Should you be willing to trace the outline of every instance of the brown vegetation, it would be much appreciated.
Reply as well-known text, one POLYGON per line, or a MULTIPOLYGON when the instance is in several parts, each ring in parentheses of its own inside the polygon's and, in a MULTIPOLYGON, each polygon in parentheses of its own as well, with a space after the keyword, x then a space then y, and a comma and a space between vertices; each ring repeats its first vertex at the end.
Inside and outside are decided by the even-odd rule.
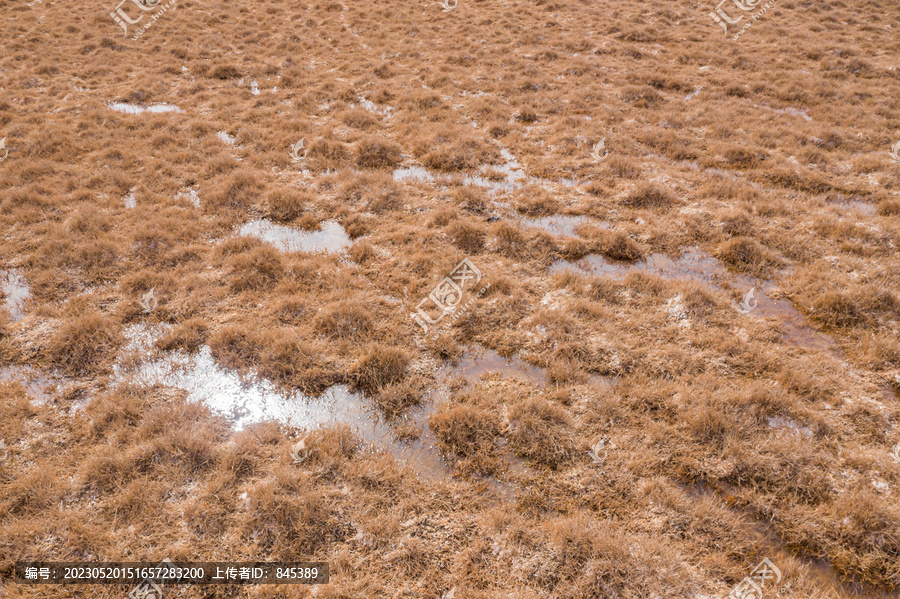
MULTIPOLYGON (((890 150, 898 140, 896 41, 900 12, 896 2, 799 3, 766 13, 734 41, 707 14, 683 3, 469 2, 445 13, 438 4, 353 2, 229 4, 167 12, 137 40, 123 36, 106 3, 90 0, 69 11, 48 3, 0 1, 3 18, 0 184, 0 596, 113 598, 129 592, 117 586, 28 586, 11 584, 11 563, 18 560, 322 560, 331 563, 332 583, 316 592, 327 597, 441 597, 456 587, 455 597, 722 597, 767 556, 785 575, 765 596, 829 599, 897 594, 900 468, 890 451, 900 440, 900 188, 890 150), (145 385, 137 368, 208 347, 218 366, 267 383, 280 393, 313 395, 346 384, 366 409, 356 422, 294 428, 269 420, 238 430, 175 384, 145 385), (258 218, 321 236, 325 220, 340 223, 353 243, 343 252, 288 252, 238 230, 258 218), (478 287, 467 287, 460 309, 424 332, 409 314, 467 256, 482 273, 478 287), (564 236, 525 221, 546 215, 590 220, 564 236), (145 108, 168 103, 181 111, 129 114, 112 108, 120 100, 145 108), (748 313, 742 302, 752 287, 760 304, 748 313), (13 269, 28 283, 27 293, 5 277, 13 269), (302 138, 301 161, 289 151, 302 138), (591 156, 601 138, 608 154, 591 156)), ((182 597, 307 598, 309 587, 180 588, 182 597)))

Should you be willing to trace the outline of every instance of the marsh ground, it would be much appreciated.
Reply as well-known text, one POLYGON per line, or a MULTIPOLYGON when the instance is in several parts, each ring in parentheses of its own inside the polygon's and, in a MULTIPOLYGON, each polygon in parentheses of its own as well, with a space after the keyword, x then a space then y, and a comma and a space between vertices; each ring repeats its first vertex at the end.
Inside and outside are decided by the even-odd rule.
POLYGON ((127 38, 110 16, 114 2, 0 1, 0 229, 0 407, 0 596, 124 598, 129 588, 24 586, 10 582, 14 561, 317 560, 332 564, 329 586, 172 588, 175 597, 440 597, 455 588, 455 597, 723 597, 767 556, 784 574, 766 597, 896 597, 900 591, 900 467, 900 386, 900 164, 889 152, 900 139, 900 5, 880 0, 780 0, 735 41, 712 20, 713 2, 460 1, 451 11, 434 2, 179 2, 173 7, 120 5, 133 20, 127 38), (481 275, 463 290, 465 308, 424 332, 410 313, 466 258, 481 275))

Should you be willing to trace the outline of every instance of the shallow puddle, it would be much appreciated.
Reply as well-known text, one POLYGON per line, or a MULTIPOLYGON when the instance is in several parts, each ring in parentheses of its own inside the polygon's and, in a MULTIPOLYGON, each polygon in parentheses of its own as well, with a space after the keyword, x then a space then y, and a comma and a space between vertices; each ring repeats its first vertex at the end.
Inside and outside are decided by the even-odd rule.
POLYGON ((329 221, 322 223, 320 231, 307 231, 274 223, 264 219, 247 222, 239 230, 238 235, 252 236, 271 244, 285 252, 338 252, 347 248, 351 244, 351 240, 341 225, 335 222, 329 221))
POLYGON ((845 211, 854 211, 866 216, 874 216, 877 212, 877 208, 875 205, 860 201, 861 200, 837 200, 839 201, 829 202, 829 205, 837 207, 845 211))
POLYGON ((531 228, 536 228, 547 232, 555 236, 572 237, 578 237, 577 229, 580 225, 591 225, 606 229, 609 229, 609 223, 585 216, 576 216, 554 215, 532 219, 526 219, 520 222, 525 226, 531 228))
POLYGON ((179 192, 175 195, 175 199, 183 199, 188 201, 196 208, 200 208, 201 204, 197 188, 186 188, 188 189, 179 192))
POLYGON ((435 175, 425 168, 420 166, 411 166, 409 167, 403 167, 394 170, 392 175, 394 180, 398 182, 430 182, 435 180, 435 175))
POLYGON ((546 187, 554 184, 569 187, 577 187, 585 183, 571 178, 564 178, 554 181, 528 175, 507 148, 499 151, 506 162, 502 164, 483 165, 477 173, 444 173, 430 170, 421 166, 410 166, 395 169, 392 174, 395 181, 400 182, 426 182, 431 183, 437 181, 449 182, 458 181, 464 185, 485 188, 493 193, 502 192, 509 192, 529 184, 540 185, 546 187))
POLYGON ((19 321, 24 315, 26 302, 32 296, 27 282, 19 270, 9 270, 7 271, 0 271, 0 289, 4 297, 4 307, 9 313, 13 321, 19 321))
POLYGON ((826 335, 814 329, 799 310, 788 299, 778 299, 768 295, 776 288, 772 282, 755 279, 749 276, 730 272, 715 258, 693 247, 676 259, 657 253, 635 263, 612 262, 599 255, 592 254, 574 262, 559 260, 551 265, 550 274, 567 269, 603 277, 621 278, 630 272, 641 271, 672 280, 685 279, 701 281, 721 289, 735 288, 744 292, 754 289, 755 306, 747 313, 751 316, 774 318, 780 321, 783 335, 783 340, 807 349, 821 350, 840 358, 844 358, 844 352, 836 342, 826 335))
POLYGON ((702 88, 696 88, 694 91, 684 97, 685 101, 690 100, 698 95, 702 90, 702 88))
POLYGON ((781 416, 767 417, 767 423, 770 428, 776 428, 785 429, 795 433, 801 434, 810 437, 813 435, 813 431, 807 427, 800 425, 792 420, 781 416))
MULTIPOLYGON (((132 372, 115 367, 114 381, 136 383, 144 386, 161 385, 186 390, 189 401, 201 403, 230 420, 235 430, 240 430, 252 424, 270 420, 306 430, 337 424, 348 424, 363 441, 389 451, 397 458, 407 463, 425 479, 447 477, 447 470, 432 437, 424 433, 415 441, 404 443, 397 441, 391 427, 376 411, 363 394, 353 392, 345 385, 334 385, 317 397, 282 391, 266 379, 242 376, 217 364, 208 346, 203 346, 195 354, 189 355, 182 352, 172 352, 143 363, 132 372)), ((152 335, 147 330, 133 329, 129 333, 132 342, 128 349, 149 348, 152 335)), ((410 412, 410 419, 427 423, 427 411, 421 408, 410 412)))
MULTIPOLYGON (((271 420, 310 431, 328 425, 345 424, 351 427, 362 441, 387 451, 410 467, 423 479, 429 481, 451 480, 452 468, 442 457, 437 441, 427 423, 437 404, 446 399, 448 369, 442 372, 434 388, 426 394, 421 404, 408 410, 403 418, 390 423, 380 415, 371 400, 362 394, 351 391, 346 385, 334 385, 317 397, 287 392, 261 377, 244 376, 220 366, 215 360, 208 346, 203 346, 194 354, 176 352, 154 353, 154 341, 166 327, 151 327, 136 324, 125 331, 129 341, 124 351, 126 355, 156 355, 129 368, 115 365, 112 383, 117 384, 127 383, 145 386, 161 385, 184 390, 189 401, 201 403, 231 421, 236 431, 255 423, 271 420), (410 426, 416 431, 417 438, 406 441, 397 440, 395 427, 410 426)), ((452 371, 453 375, 479 376, 482 372, 497 371, 521 375, 533 382, 542 382, 544 377, 540 370, 514 360, 509 362, 487 349, 478 356, 468 356, 452 371)), ((506 498, 515 497, 515 487, 509 483, 492 477, 484 479, 489 488, 506 498)), ((516 457, 508 456, 509 472, 514 475, 529 472, 527 466, 516 457)))
POLYGON ((117 102, 108 105, 111 109, 128 114, 141 114, 146 112, 155 113, 183 112, 181 109, 174 105, 162 104, 147 106, 142 106, 121 102, 117 102))
MULTIPOLYGON (((363 441, 390 452, 395 458, 406 463, 425 480, 448 479, 450 472, 427 425, 428 418, 433 408, 427 405, 420 405, 409 411, 405 422, 412 422, 419 431, 419 438, 408 442, 398 442, 390 424, 379 415, 371 402, 363 394, 353 392, 345 385, 333 385, 316 398, 299 393, 286 393, 264 378, 242 376, 217 364, 208 346, 202 346, 196 353, 189 355, 183 352, 168 352, 141 363, 133 369, 126 369, 117 364, 114 368, 113 383, 134 383, 149 387, 157 384, 184 390, 189 401, 201 403, 230 420, 236 431, 255 423, 272 420, 294 427, 310 430, 336 424, 345 424, 351 427, 363 441)), ((124 351, 137 355, 153 355, 153 342, 161 331, 138 325, 125 331, 130 342, 124 351)))
POLYGON ((38 372, 31 368, 13 365, 13 366, 0 367, 0 382, 17 382, 23 386, 29 398, 39 404, 44 404, 52 401, 57 385, 49 376, 38 372))
POLYGON ((499 374, 504 377, 514 378, 540 386, 544 385, 547 380, 545 369, 528 364, 517 357, 508 360, 493 350, 485 348, 476 348, 464 353, 455 366, 442 370, 452 377, 462 376, 476 381, 483 375, 490 372, 499 374))

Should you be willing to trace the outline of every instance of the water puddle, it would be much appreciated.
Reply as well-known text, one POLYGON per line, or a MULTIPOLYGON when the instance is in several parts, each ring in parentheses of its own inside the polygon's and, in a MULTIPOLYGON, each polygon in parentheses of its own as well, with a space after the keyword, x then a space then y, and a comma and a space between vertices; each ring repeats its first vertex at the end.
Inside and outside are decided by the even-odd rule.
POLYGON ((435 175, 425 168, 420 166, 411 166, 395 169, 393 172, 393 179, 398 182, 433 182, 435 179, 435 175))
POLYGON ((224 143, 228 145, 235 145, 235 138, 231 136, 225 131, 219 131, 216 136, 224 143))
POLYGON ((200 199, 196 188, 188 188, 188 189, 181 191, 175 195, 175 199, 183 199, 189 201, 196 209, 201 207, 200 199))
POLYGON ((360 98, 356 104, 351 103, 350 108, 357 106, 361 107, 372 113, 385 116, 386 119, 390 120, 393 116, 395 109, 392 107, 387 105, 382 108, 378 106, 375 102, 365 98, 360 98))
POLYGON ((9 313, 14 322, 19 320, 24 317, 26 301, 32 296, 27 282, 21 272, 17 270, 9 270, 7 271, 0 271, 0 290, 5 298, 4 303, 4 307, 9 313))
POLYGON ((697 249, 691 249, 675 260, 664 254, 658 253, 652 254, 645 259, 632 263, 610 261, 599 255, 592 254, 574 262, 559 260, 551 265, 550 274, 565 270, 586 271, 593 275, 620 278, 633 271, 642 271, 670 279, 698 279, 715 284, 721 279, 727 279, 733 276, 716 259, 697 249))
POLYGON ((464 183, 468 185, 477 185, 482 187, 486 187, 494 191, 510 191, 520 186, 533 178, 527 176, 521 166, 509 150, 504 148, 500 150, 502 158, 506 161, 503 165, 488 167, 492 170, 503 175, 504 179, 501 181, 492 180, 478 175, 467 175, 464 179, 464 183))
POLYGON ((459 181, 464 185, 485 188, 491 193, 508 192, 518 189, 528 184, 540 185, 546 188, 551 187, 555 184, 575 188, 585 183, 571 178, 564 178, 555 181, 527 175, 515 158, 507 149, 503 148, 500 152, 506 163, 498 165, 482 165, 477 173, 450 174, 432 171, 421 166, 411 166, 398 168, 393 171, 393 179, 398 182, 432 183, 436 181, 450 182, 459 181))
MULTIPOLYGON (((128 382, 145 386, 162 385, 184 390, 190 401, 204 404, 232 422, 235 431, 255 423, 272 420, 294 427, 309 430, 336 424, 347 424, 357 433, 361 440, 387 450, 398 459, 407 463, 424 479, 446 478, 448 470, 426 425, 429 412, 423 406, 411 411, 409 416, 423 431, 419 438, 411 442, 402 443, 396 440, 392 427, 381 417, 363 394, 353 392, 345 385, 334 385, 317 397, 285 392, 266 379, 240 375, 217 364, 208 346, 202 346, 195 354, 189 355, 183 352, 168 352, 128 370, 116 364, 112 381, 119 383, 128 382)), ((154 332, 145 328, 133 327, 127 332, 130 342, 125 351, 151 353, 154 332)))
MULTIPOLYGON (((451 479, 452 467, 443 458, 436 439, 427 423, 437 404, 447 399, 446 368, 422 403, 408 410, 404 417, 391 422, 382 417, 369 399, 362 394, 351 391, 346 385, 334 385, 316 397, 277 388, 271 381, 256 376, 244 376, 220 366, 215 360, 209 347, 204 345, 193 355, 181 351, 159 353, 154 350, 154 341, 167 326, 134 325, 125 330, 129 343, 123 351, 126 356, 154 356, 138 362, 128 368, 121 365, 122 359, 114 367, 112 384, 130 383, 145 386, 161 385, 184 390, 189 401, 205 404, 214 412, 230 420, 235 431, 255 423, 272 420, 306 430, 337 424, 348 424, 365 443, 387 451, 399 461, 404 462, 425 481, 446 481, 451 479), (399 440, 395 431, 399 427, 413 430, 412 440, 399 440)), ((469 355, 452 373, 476 376, 483 372, 497 371, 521 374, 534 383, 545 380, 539 369, 514 361, 508 362, 489 350, 485 350, 479 356, 469 355)), ((515 487, 510 483, 491 476, 474 482, 482 481, 499 496, 515 498, 515 487)), ((509 456, 509 473, 514 475, 531 473, 517 457, 509 456)), ((0 381, 5 371, 0 370, 0 381)))
POLYGON ((146 112, 155 113, 183 112, 181 109, 174 105, 162 104, 147 106, 143 106, 120 102, 116 102, 108 105, 111 109, 128 114, 141 114, 146 112))
POLYGON ((612 262, 599 255, 591 254, 577 261, 560 260, 552 264, 549 270, 550 274, 566 270, 592 274, 599 277, 622 278, 630 272, 641 271, 672 280, 685 279, 702 281, 714 287, 726 290, 736 288, 745 292, 755 287, 754 297, 757 304, 748 314, 768 318, 774 318, 780 321, 783 335, 783 340, 806 349, 820 350, 842 359, 845 353, 836 342, 826 335, 814 329, 799 310, 788 300, 773 297, 776 286, 770 281, 765 281, 728 271, 717 259, 693 247, 675 260, 659 252, 635 263, 612 262))
POLYGON ((775 416, 773 417, 768 417, 767 423, 770 428, 780 428, 789 430, 795 433, 801 434, 810 438, 813 434, 813 431, 809 428, 798 424, 790 419, 784 418, 781 416, 775 416))
POLYGON ((243 224, 237 234, 245 236, 252 236, 273 245, 283 252, 339 252, 348 247, 351 243, 349 236, 340 224, 330 221, 323 222, 319 231, 306 231, 287 226, 276 224, 263 218, 243 224))
POLYGON ((16 382, 20 384, 24 387, 28 397, 38 404, 45 404, 51 402, 56 392, 58 385, 47 375, 40 373, 29 367, 17 366, 10 366, 0 367, 0 382, 16 382))
POLYGON ((441 371, 453 377, 463 376, 469 379, 476 380, 486 373, 497 373, 506 378, 514 378, 540 386, 546 385, 547 377, 545 369, 528 364, 517 357, 508 360, 495 351, 487 348, 476 347, 472 350, 465 352, 454 367, 445 368, 441 371))
POLYGON ((802 110, 797 109, 793 107, 789 107, 784 109, 773 109, 777 112, 784 114, 790 114, 793 116, 800 116, 806 120, 811 122, 812 118, 808 114, 806 109, 802 110))
POLYGON ((829 205, 837 207, 847 211, 855 211, 866 216, 874 216, 877 212, 877 208, 875 205, 860 201, 861 200, 845 199, 840 199, 829 202, 829 205))
POLYGON ((132 209, 136 207, 136 202, 135 189, 131 189, 127 195, 123 197, 123 203, 127 209, 132 209))
POLYGON ((588 217, 582 216, 554 215, 550 216, 532 219, 526 219, 520 222, 526 227, 539 229, 549 233, 555 236, 572 237, 578 237, 577 229, 583 225, 591 225, 606 229, 610 228, 609 223, 588 217))

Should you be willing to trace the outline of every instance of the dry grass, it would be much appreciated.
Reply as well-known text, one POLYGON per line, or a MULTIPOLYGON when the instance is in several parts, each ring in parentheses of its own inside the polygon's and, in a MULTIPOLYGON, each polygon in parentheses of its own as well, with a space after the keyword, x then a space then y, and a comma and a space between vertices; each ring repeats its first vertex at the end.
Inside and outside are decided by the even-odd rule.
POLYGON ((206 341, 208 333, 208 326, 202 319, 194 318, 178 324, 169 334, 161 338, 157 343, 157 347, 164 351, 182 350, 188 352, 194 352, 206 341))
POLYGON ((115 351, 122 341, 122 335, 116 323, 110 318, 95 312, 72 317, 65 320, 62 325, 48 341, 46 348, 47 359, 68 374, 76 376, 102 372, 108 368, 115 351))
MULTIPOLYGON (((16 289, 0 280, 0 434, 8 453, 0 467, 0 596, 121 598, 121 587, 13 586, 9 566, 14 560, 322 559, 333 565, 327 597, 439 597, 455 587, 457 597, 723 597, 765 556, 779 565, 786 578, 765 596, 841 599, 853 596, 880 597, 900 590, 897 501, 900 468, 889 452, 900 439, 900 294, 900 172, 889 154, 898 132, 896 50, 897 4, 854 1, 776 5, 736 41, 725 37, 703 7, 674 3, 461 3, 453 12, 422 4, 257 2, 169 11, 137 41, 122 35, 105 3, 90 0, 73 8, 0 0, 3 21, 0 176, 0 270, 21 272, 31 292, 19 315, 16 289), (208 344, 218 365, 271 383, 278 392, 316 394, 338 383, 359 391, 384 437, 370 443, 342 423, 306 431, 266 421, 235 432, 228 421, 186 400, 186 390, 128 378, 142 362, 198 349, 208 344), (410 312, 466 256, 492 285, 430 338, 410 317, 410 312), (343 253, 286 252, 235 230, 262 217, 308 233, 338 221, 354 243, 343 253), (552 215, 587 217, 597 224, 565 237, 525 226, 524 219, 552 215), (177 105, 181 112, 126 114, 110 108, 115 101, 177 105), (708 258, 656 275, 659 255, 708 258), (760 304, 749 315, 736 309, 751 286, 760 304), (123 351, 128 337, 155 341, 147 351, 123 351), (549 272, 560 259, 577 261, 585 270, 549 272), (514 359, 472 358, 476 345, 514 359), (610 153, 599 163, 590 153, 601 138, 610 153), (159 304, 147 312, 140 299, 153 288, 159 304), (302 437, 308 452, 296 464, 291 449, 302 437), (306 155, 295 163, 289 149, 302 138, 306 155), (587 453, 602 438, 601 461, 587 453)), ((311 590, 298 587, 182 588, 183 597, 308 597, 311 590)))
POLYGON ((352 369, 351 379, 357 388, 372 393, 380 391, 386 386, 400 383, 406 377, 409 366, 410 358, 407 352, 400 348, 385 346, 378 344, 372 344, 367 347, 352 369))
POLYGON ((631 192, 623 201, 624 205, 629 207, 645 209, 670 208, 676 201, 672 194, 666 190, 652 184, 645 184, 631 192))
POLYGON ((495 452, 495 440, 500 432, 500 422, 498 417, 487 410, 469 405, 458 405, 435 413, 430 417, 429 426, 438 438, 444 451, 449 455, 474 461, 487 462, 495 452))
POLYGON ((516 453, 537 463, 555 468, 559 467, 573 457, 578 446, 574 432, 570 429, 573 423, 571 415, 562 407, 540 398, 532 398, 510 409, 510 442, 516 453))
POLYGON ((386 168, 394 168, 401 160, 401 147, 395 143, 382 140, 375 138, 368 137, 359 141, 356 149, 357 159, 357 165, 362 168, 369 168, 373 169, 386 168))

